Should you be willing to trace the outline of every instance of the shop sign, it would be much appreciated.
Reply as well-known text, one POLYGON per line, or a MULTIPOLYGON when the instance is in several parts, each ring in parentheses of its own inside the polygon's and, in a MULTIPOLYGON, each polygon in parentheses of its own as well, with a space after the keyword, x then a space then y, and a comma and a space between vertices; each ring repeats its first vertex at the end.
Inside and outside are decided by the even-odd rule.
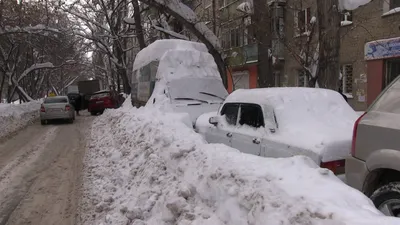
POLYGON ((372 41, 365 44, 365 60, 371 60, 380 59, 391 58, 400 57, 400 37, 396 38, 388 39, 372 41))

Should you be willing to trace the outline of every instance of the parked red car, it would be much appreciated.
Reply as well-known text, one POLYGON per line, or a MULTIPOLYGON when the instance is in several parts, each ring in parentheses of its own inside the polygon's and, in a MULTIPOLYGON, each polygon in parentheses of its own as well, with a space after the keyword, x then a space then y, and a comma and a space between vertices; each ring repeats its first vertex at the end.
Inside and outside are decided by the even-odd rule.
POLYGON ((115 92, 106 90, 103 91, 95 92, 90 98, 88 106, 88 111, 92 114, 90 115, 95 115, 99 113, 103 113, 106 108, 117 108, 122 104, 120 96, 115 92))

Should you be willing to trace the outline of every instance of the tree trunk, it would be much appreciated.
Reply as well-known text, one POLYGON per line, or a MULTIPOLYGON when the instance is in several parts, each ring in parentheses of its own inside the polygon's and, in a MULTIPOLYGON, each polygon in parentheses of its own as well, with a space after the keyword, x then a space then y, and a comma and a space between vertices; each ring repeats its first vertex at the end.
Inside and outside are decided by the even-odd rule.
POLYGON ((317 73, 317 82, 319 87, 337 90, 338 86, 339 76, 339 59, 340 37, 340 15, 338 9, 338 0, 317 0, 318 14, 319 42, 319 63, 317 73))
POLYGON ((252 20, 253 20, 253 25, 256 31, 255 32, 258 48, 258 62, 257 66, 258 80, 258 87, 262 88, 267 87, 271 87, 275 86, 275 79, 272 69, 272 63, 269 51, 270 52, 272 48, 271 38, 272 34, 271 29, 271 16, 269 7, 265 1, 259 0, 254 0, 254 12, 252 20))
POLYGON ((132 0, 132 4, 134 9, 134 14, 135 26, 137 41, 138 39, 140 49, 142 49, 146 47, 143 30, 142 26, 140 9, 139 5, 138 0, 132 0))

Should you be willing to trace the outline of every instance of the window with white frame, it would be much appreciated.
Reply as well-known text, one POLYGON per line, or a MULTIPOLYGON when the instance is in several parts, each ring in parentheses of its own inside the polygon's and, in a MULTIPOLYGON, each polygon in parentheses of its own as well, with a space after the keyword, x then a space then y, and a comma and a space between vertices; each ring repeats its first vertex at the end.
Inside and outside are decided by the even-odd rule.
POLYGON ((296 12, 295 19, 295 31, 296 35, 300 35, 308 31, 310 26, 311 14, 311 7, 304 9, 296 12))
POLYGON ((341 20, 341 25, 344 26, 349 25, 353 23, 353 15, 352 11, 344 11, 343 13, 342 11, 341 20))
POLYGON ((353 65, 351 64, 346 64, 341 66, 341 71, 342 77, 341 75, 342 81, 342 89, 343 93, 352 95, 353 89, 353 65))

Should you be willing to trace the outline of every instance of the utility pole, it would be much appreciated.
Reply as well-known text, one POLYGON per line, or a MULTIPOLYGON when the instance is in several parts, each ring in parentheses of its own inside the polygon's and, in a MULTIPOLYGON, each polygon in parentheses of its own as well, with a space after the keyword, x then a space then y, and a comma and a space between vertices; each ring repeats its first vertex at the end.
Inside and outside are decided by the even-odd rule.
POLYGON ((340 32, 340 14, 338 8, 338 0, 317 0, 318 16, 319 42, 319 59, 317 74, 317 80, 319 87, 326 88, 334 90, 338 90, 340 68, 339 67, 340 32))

